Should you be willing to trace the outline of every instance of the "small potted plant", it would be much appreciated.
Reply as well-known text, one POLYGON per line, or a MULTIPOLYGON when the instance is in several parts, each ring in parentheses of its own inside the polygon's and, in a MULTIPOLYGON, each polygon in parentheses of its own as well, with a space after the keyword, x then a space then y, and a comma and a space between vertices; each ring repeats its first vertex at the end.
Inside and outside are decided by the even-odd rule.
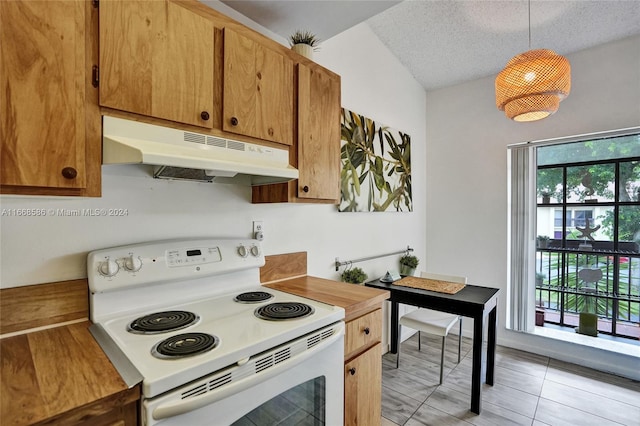
POLYGON ((305 57, 311 60, 313 56, 313 52, 318 50, 319 39, 312 33, 308 31, 296 30, 289 38, 291 49, 305 57))
POLYGON ((541 192, 542 199, 542 203, 545 204, 550 204, 550 201, 551 193, 547 191, 542 191, 544 192, 541 192))
POLYGON ((359 267, 347 269, 342 273, 341 277, 344 282, 356 284, 364 284, 368 277, 366 273, 359 267))
POLYGON ((547 248, 549 243, 550 239, 548 236, 542 235, 538 235, 537 238, 537 244, 538 248, 547 248))
POLYGON ((400 259, 400 275, 410 276, 414 274, 415 270, 419 263, 418 257, 408 254, 404 254, 400 259))

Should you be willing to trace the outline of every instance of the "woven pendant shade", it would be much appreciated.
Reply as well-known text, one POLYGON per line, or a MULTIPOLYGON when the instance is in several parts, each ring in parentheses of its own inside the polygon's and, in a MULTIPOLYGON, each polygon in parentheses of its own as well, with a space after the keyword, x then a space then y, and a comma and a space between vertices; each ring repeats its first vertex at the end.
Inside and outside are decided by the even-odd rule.
POLYGON ((516 121, 533 121, 542 119, 556 112, 561 101, 568 96, 571 88, 570 65, 567 59, 551 50, 542 49, 528 51, 512 58, 495 79, 496 103, 498 109, 504 111, 507 117, 516 121))

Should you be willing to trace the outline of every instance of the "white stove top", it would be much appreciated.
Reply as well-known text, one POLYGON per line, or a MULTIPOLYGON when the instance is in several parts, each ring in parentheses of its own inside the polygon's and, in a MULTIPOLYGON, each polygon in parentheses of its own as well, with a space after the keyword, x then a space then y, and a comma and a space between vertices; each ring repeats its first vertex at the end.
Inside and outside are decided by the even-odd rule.
MULTIPOLYGON (((143 376, 143 394, 149 398, 215 371, 245 360, 249 357, 344 318, 344 311, 339 308, 267 288, 257 287, 242 291, 266 291, 276 296, 268 301, 257 303, 240 303, 233 301, 234 293, 196 302, 170 306, 170 310, 185 310, 201 317, 196 324, 180 330, 157 334, 135 334, 127 331, 127 326, 138 317, 129 315, 107 321, 102 326, 143 376), (153 356, 151 350, 155 344, 169 337, 180 334, 198 332, 212 334, 220 339, 218 346, 208 352, 179 359, 160 359, 153 356), (258 318, 253 314, 257 307, 276 302, 300 302, 312 306, 315 310, 313 314, 303 318, 280 321, 271 321, 258 318)), ((140 312, 141 316, 156 311, 140 312)))
POLYGON ((252 356, 341 320, 344 316, 344 309, 261 286, 259 282, 259 267, 265 263, 260 248, 254 240, 210 240, 173 241, 114 248, 90 253, 88 259, 89 283, 91 291, 91 317, 107 334, 143 377, 143 396, 150 398, 226 367, 244 363, 252 356), (177 359, 160 359, 152 354, 152 349, 157 343, 170 337, 186 333, 207 333, 219 338, 218 346, 208 352, 177 359), (154 334, 139 334, 130 332, 127 328, 132 321, 145 315, 168 310, 183 310, 197 315, 200 319, 196 323, 180 330, 154 334), (258 307, 277 302, 296 302, 312 306, 314 313, 302 318, 273 321, 257 318, 254 313, 258 307), (269 300, 258 303, 238 303, 232 299, 239 294, 252 291, 265 291, 275 296, 269 300), (141 266, 135 271, 130 270, 134 263, 141 266))

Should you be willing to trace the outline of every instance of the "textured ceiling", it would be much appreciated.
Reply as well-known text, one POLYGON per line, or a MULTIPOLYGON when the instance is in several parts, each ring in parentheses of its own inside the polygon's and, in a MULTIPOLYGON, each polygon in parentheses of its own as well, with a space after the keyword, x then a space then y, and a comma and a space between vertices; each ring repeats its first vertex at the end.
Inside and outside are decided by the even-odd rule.
POLYGON ((286 39, 296 30, 308 30, 312 32, 321 40, 326 40, 339 33, 358 24, 367 19, 400 2, 400 0, 391 1, 383 0, 307 0, 300 1, 288 0, 220 0, 225 4, 286 39))
MULTIPOLYGON (((277 34, 286 38, 296 29, 309 29, 325 40, 365 20, 379 38, 427 90, 431 90, 495 74, 500 71, 511 57, 529 49, 528 30, 528 0, 493 1, 477 0, 383 1, 345 0, 305 1, 231 0, 224 3, 277 34)), ((531 0, 531 48, 546 48, 565 55, 587 48, 640 33, 640 0, 587 0, 573 1, 531 0)))
MULTIPOLYGON (((511 57, 529 49, 528 32, 528 1, 405 1, 366 21, 374 32, 427 90, 433 89, 496 74, 500 71, 511 57)), ((531 1, 531 49, 546 48, 563 55, 640 33, 640 1, 531 1)))

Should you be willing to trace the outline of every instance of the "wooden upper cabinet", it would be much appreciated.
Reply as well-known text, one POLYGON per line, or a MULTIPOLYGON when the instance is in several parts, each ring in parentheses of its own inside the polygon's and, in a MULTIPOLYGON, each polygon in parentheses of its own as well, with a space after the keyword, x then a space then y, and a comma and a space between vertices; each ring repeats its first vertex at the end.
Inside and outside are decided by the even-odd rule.
POLYGON ((306 199, 318 199, 331 200, 335 203, 339 202, 340 190, 340 77, 333 73, 319 66, 312 65, 308 66, 301 63, 298 66, 298 162, 299 176, 297 193, 299 198, 306 199))
POLYGON ((100 105, 126 111, 187 124, 213 128, 214 106, 214 26, 213 22, 175 3, 168 1, 118 1, 100 1, 100 105))
POLYGON ((338 204, 340 199, 340 129, 341 83, 340 76, 314 63, 297 64, 297 136, 294 147, 290 154, 290 162, 299 169, 299 179, 288 183, 266 185, 252 188, 252 203, 295 202, 325 203, 338 204))
POLYGON ((257 42, 227 27, 224 31, 224 65, 222 129, 225 131, 288 145, 293 145, 294 111, 294 96, 293 61, 288 57, 257 42))
POLYGON ((55 189, 77 190, 81 192, 62 192, 63 195, 99 195, 100 186, 98 173, 97 194, 85 192, 87 185, 87 112, 85 105, 90 72, 86 62, 91 55, 90 43, 86 39, 91 13, 90 4, 80 1, 53 2, 49 1, 0 1, 0 81, 1 89, 0 104, 1 184, 3 193, 44 194, 56 194, 55 189))

